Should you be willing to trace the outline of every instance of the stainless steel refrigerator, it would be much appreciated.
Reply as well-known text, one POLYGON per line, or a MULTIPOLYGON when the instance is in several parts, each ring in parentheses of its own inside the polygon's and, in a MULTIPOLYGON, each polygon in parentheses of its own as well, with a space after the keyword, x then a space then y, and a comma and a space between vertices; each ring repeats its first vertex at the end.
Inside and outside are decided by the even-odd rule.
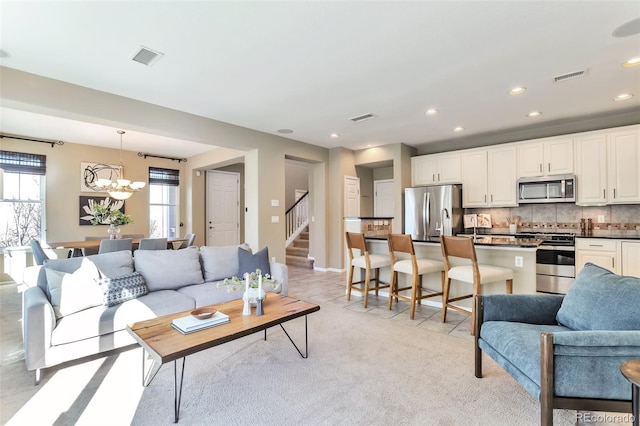
POLYGON ((404 228, 404 234, 411 234, 414 240, 436 241, 440 235, 455 235, 463 232, 462 185, 442 185, 440 186, 430 186, 406 188, 405 193, 404 228))

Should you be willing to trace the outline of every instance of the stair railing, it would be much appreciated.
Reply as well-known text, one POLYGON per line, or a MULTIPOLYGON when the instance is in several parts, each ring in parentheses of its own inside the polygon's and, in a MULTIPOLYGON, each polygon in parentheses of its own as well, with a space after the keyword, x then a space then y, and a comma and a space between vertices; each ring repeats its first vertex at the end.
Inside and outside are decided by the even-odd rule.
POLYGON ((286 212, 285 218, 286 222, 286 247, 292 244, 295 239, 309 224, 309 192, 307 191, 304 195, 299 198, 286 212))

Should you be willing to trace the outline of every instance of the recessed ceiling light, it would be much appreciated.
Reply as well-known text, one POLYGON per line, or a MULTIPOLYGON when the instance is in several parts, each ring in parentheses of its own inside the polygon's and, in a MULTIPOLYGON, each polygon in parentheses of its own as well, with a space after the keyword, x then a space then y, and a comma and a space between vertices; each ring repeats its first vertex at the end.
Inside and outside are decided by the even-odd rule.
POLYGON ((339 138, 339 134, 335 133, 331 133, 329 136, 331 137, 329 138, 339 138))
POLYGON ((635 57, 628 60, 621 65, 624 67, 631 67, 640 65, 640 57, 635 57))
POLYGON ((543 113, 539 111, 533 111, 528 114, 527 113, 527 117, 534 118, 539 116, 543 113))
POLYGON ((288 134, 293 133, 293 130, 289 129, 278 129, 277 132, 283 134, 288 134))
POLYGON ((430 116, 431 116, 435 115, 439 113, 439 110, 432 108, 430 109, 428 109, 425 113, 425 115, 430 116))
POLYGON ((510 89, 508 93, 511 95, 518 95, 523 93, 527 90, 526 87, 522 87, 518 86, 520 87, 514 87, 511 89, 510 89))
POLYGON ((455 132, 460 132, 464 131, 464 128, 460 126, 456 127, 452 130, 455 132))
POLYGON ((633 97, 633 94, 628 93, 624 93, 619 95, 614 98, 615 101, 620 101, 629 99, 633 97))

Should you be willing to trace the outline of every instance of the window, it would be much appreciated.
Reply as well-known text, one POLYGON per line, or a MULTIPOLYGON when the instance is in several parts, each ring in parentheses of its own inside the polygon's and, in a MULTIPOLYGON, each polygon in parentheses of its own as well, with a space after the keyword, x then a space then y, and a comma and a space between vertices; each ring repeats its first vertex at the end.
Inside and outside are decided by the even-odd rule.
POLYGON ((150 237, 159 238, 169 238, 178 236, 179 187, 179 170, 165 169, 149 167, 149 174, 150 202, 150 237))
POLYGON ((2 192, 0 196, 0 247, 26 246, 32 238, 44 241, 44 190, 45 186, 44 182, 46 170, 46 156, 41 155, 4 151, 0 151, 0 167, 2 175, 0 180, 2 192))

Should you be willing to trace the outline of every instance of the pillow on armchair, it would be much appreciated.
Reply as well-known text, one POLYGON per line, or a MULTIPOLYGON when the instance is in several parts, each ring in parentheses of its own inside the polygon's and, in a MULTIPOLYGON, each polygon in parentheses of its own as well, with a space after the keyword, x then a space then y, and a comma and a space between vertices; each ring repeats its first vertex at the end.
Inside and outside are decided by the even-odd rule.
POLYGON ((640 278, 618 275, 591 263, 587 263, 580 272, 564 299, 556 317, 558 323, 574 330, 640 330, 640 317, 637 303, 640 299, 640 278))

